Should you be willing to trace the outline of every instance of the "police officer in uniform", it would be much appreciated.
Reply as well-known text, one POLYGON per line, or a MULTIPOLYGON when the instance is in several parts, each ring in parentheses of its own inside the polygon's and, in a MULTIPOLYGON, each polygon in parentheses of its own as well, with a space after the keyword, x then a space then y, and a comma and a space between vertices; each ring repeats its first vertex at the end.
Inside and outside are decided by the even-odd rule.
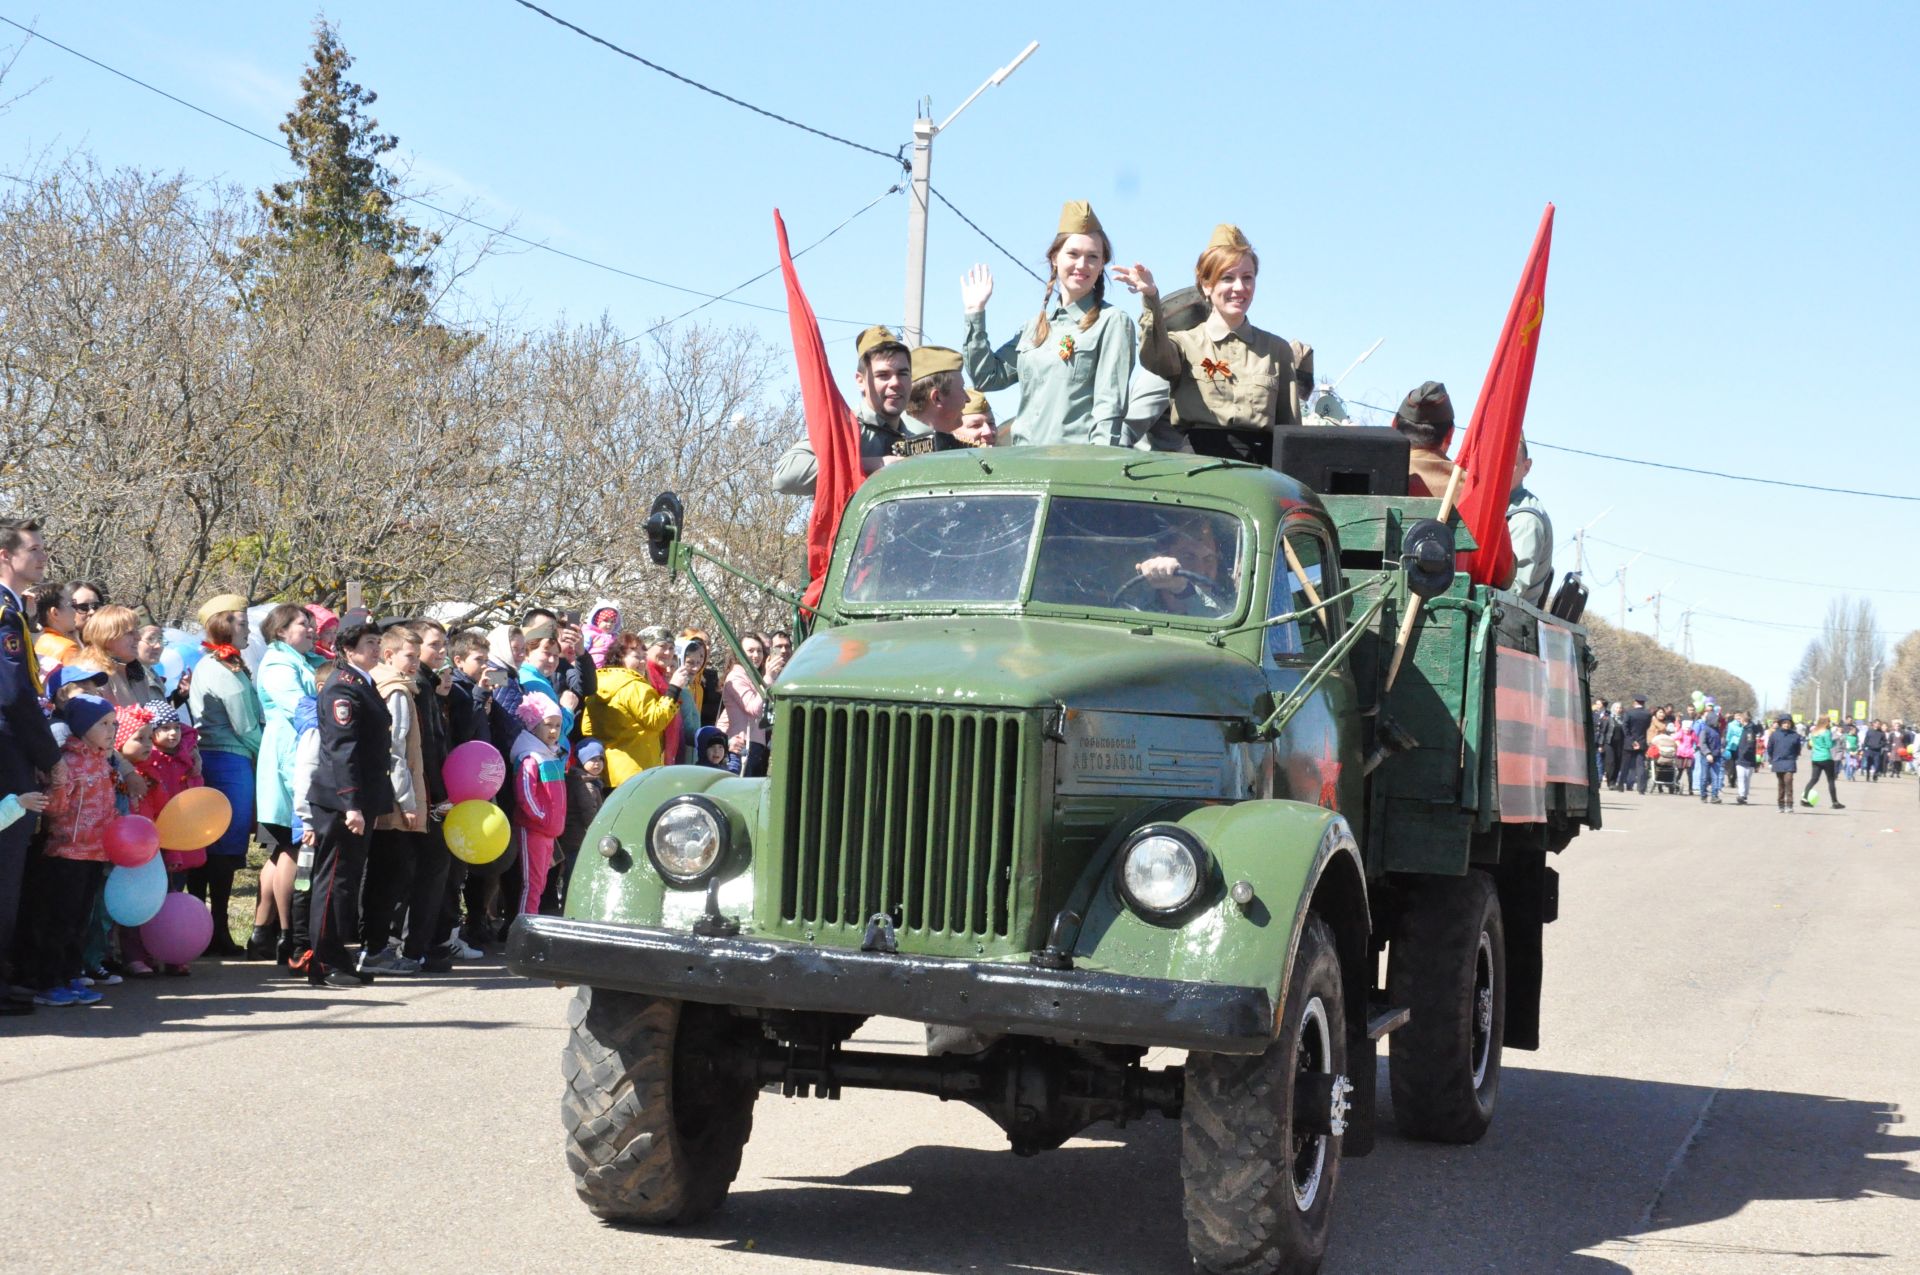
MULTIPOLYGON (((27 625, 23 594, 44 578, 48 558, 36 523, 30 520, 0 521, 0 794, 24 794, 40 789, 39 776, 53 774, 62 757, 40 703, 44 690, 27 625)), ((32 1000, 11 1000, 7 990, 12 984, 10 958, 13 951, 24 870, 37 820, 31 811, 0 832, 0 1016, 32 1013, 32 1000)))
POLYGON ((355 970, 345 943, 359 933, 359 898, 373 820, 395 809, 389 770, 391 718, 373 683, 373 671, 380 661, 381 633, 377 626, 365 622, 343 629, 337 641, 342 665, 318 698, 319 758, 309 795, 316 841, 311 893, 311 929, 313 952, 307 975, 313 986, 358 987, 373 981, 373 975, 355 970))
MULTIPOLYGON (((856 408, 863 472, 870 474, 899 456, 895 448, 909 437, 903 420, 912 382, 911 357, 908 348, 890 329, 877 325, 864 330, 855 340, 858 359, 855 381, 861 395, 856 408)), ((784 494, 811 497, 815 491, 819 466, 810 439, 804 435, 783 454, 774 470, 773 489, 784 494)))

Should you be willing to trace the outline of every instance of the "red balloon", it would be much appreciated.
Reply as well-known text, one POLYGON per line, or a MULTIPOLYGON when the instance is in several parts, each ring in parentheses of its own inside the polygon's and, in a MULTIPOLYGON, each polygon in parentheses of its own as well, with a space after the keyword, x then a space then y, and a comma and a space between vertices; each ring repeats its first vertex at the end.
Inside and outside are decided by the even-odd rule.
POLYGON ((107 824, 103 833, 104 847, 110 861, 116 865, 128 868, 139 867, 153 858, 160 848, 158 829, 152 821, 140 815, 119 816, 107 824))

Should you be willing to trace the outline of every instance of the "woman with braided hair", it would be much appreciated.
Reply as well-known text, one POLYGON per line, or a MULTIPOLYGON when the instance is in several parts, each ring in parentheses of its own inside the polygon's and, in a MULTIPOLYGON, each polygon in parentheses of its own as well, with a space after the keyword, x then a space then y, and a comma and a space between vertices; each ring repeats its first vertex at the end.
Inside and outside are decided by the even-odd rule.
POLYGON ((987 335, 983 311, 994 289, 990 270, 977 264, 962 280, 965 321, 964 352, 969 379, 983 392, 1020 385, 1019 415, 1010 426, 1011 440, 1024 444, 1084 443, 1126 445, 1125 413, 1137 342, 1132 318, 1104 302, 1105 271, 1112 258, 1112 245, 1086 200, 1066 203, 1057 232, 1047 253, 1050 274, 1041 309, 1017 337, 994 350, 987 335))

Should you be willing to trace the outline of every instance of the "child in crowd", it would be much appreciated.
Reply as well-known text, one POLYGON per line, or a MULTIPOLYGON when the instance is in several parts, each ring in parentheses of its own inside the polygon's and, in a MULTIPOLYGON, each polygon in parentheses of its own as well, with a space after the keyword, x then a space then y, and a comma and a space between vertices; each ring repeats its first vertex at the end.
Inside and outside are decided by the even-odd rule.
POLYGON ((60 1007, 98 1002, 102 995, 84 982, 83 953, 94 906, 107 870, 104 829, 116 814, 115 787, 110 760, 117 728, 113 704, 94 695, 73 695, 61 711, 70 736, 63 746, 60 776, 49 785, 45 809, 47 834, 44 853, 30 861, 28 895, 36 905, 23 916, 23 954, 19 974, 24 985, 33 989, 35 1004, 60 1007))
POLYGON ((602 600, 590 611, 584 636, 588 652, 596 668, 604 667, 621 630, 621 610, 609 600, 602 600))
POLYGON ((589 829, 608 793, 605 748, 600 740, 587 739, 575 748, 573 767, 567 773, 567 800, 564 830, 558 842, 552 876, 554 883, 545 892, 542 910, 557 913, 564 909, 567 886, 573 866, 589 829))
POLYGON ((296 706, 292 722, 296 740, 291 785, 293 805, 290 835, 297 848, 293 898, 290 910, 290 934, 285 946, 289 954, 288 967, 295 974, 306 974, 311 956, 310 930, 311 918, 312 874, 317 842, 309 791, 319 764, 320 739, 317 710, 318 696, 338 673, 338 663, 323 663, 315 673, 316 695, 302 695, 296 706))
POLYGON ((515 778, 515 804, 511 817, 520 846, 524 885, 519 911, 537 913, 553 858, 556 840, 565 830, 568 795, 563 763, 557 750, 563 734, 562 708, 542 692, 532 691, 524 695, 517 714, 526 728, 514 741, 510 762, 515 778))
POLYGON ((696 734, 696 764, 739 774, 740 760, 739 756, 730 753, 726 733, 714 726, 702 726, 696 734))
POLYGON ((48 799, 46 794, 38 791, 16 793, 0 798, 0 829, 4 829, 29 813, 42 813, 46 808, 48 799))

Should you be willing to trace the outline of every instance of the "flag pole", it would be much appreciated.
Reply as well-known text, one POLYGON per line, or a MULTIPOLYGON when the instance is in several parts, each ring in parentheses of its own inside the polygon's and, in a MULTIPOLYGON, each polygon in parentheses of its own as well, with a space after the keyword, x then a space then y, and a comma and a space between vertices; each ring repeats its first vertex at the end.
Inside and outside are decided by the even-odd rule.
MULTIPOLYGON (((1382 693, 1382 700, 1392 688, 1396 680, 1417 619, 1422 609, 1417 601, 1412 603, 1402 617, 1392 657, 1382 693)), ((1455 465, 1442 498, 1437 520, 1443 523, 1447 522, 1452 513, 1456 497, 1465 472, 1461 466, 1455 465)))

